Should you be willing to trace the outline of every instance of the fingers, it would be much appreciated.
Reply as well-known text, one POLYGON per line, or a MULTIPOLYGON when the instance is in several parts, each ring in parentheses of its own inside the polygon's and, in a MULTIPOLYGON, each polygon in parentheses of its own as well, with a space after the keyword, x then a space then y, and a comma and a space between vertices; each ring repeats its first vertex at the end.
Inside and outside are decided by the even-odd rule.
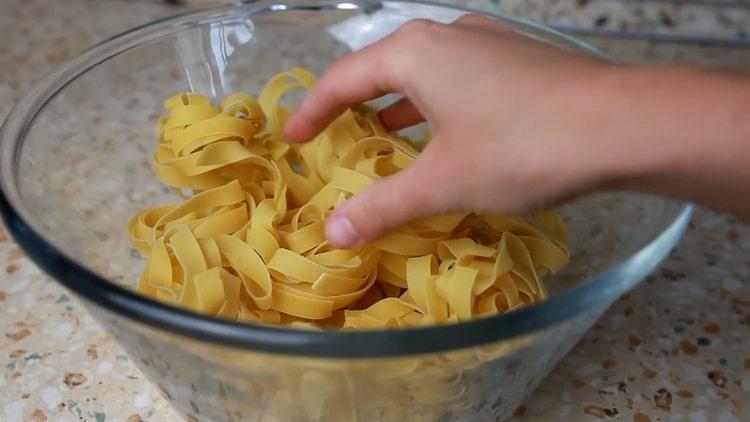
POLYGON ((388 93, 401 91, 397 78, 392 75, 387 60, 394 60, 393 47, 387 38, 340 59, 330 66, 317 83, 308 93, 304 100, 285 126, 285 137, 293 142, 306 142, 319 133, 348 107, 380 97, 388 93))
POLYGON ((406 98, 403 98, 398 101, 381 110, 378 114, 380 120, 384 128, 388 131, 394 131, 415 125, 424 121, 425 119, 419 111, 410 100, 406 98))
POLYGON ((389 93, 405 93, 404 80, 413 80, 409 73, 420 67, 416 62, 430 59, 425 55, 414 58, 415 46, 431 44, 436 30, 446 26, 429 20, 416 19, 406 23, 393 33, 383 39, 337 61, 328 69, 308 94, 293 116, 289 119, 285 127, 285 137, 293 142, 304 142, 315 136, 348 107, 377 98, 389 93))
MULTIPOLYGON (((285 137, 292 142, 306 142, 320 132, 348 107, 394 92, 406 94, 410 87, 406 81, 415 80, 408 75, 418 69, 421 73, 424 67, 419 62, 432 62, 427 52, 435 48, 437 36, 447 28, 469 28, 500 33, 511 32, 510 28, 490 18, 476 14, 466 14, 449 26, 432 21, 421 19, 411 20, 387 37, 337 61, 326 71, 285 126, 285 137)), ((415 107, 407 102, 401 102, 383 111, 381 118, 385 126, 393 130, 413 125, 424 120, 415 107)))
POLYGON ((326 220, 326 237, 335 247, 348 248, 370 242, 415 219, 447 212, 446 198, 439 189, 444 172, 430 160, 425 160, 421 157, 408 168, 392 176, 376 181, 341 205, 326 220))

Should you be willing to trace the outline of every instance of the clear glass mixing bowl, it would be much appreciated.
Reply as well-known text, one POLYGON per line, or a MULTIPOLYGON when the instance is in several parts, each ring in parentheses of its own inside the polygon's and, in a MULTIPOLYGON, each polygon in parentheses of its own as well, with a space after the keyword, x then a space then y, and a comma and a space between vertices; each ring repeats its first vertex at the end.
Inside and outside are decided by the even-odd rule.
MULTIPOLYGON (((157 183, 148 164, 154 145, 154 126, 164 99, 179 91, 192 90, 219 98, 236 91, 255 93, 270 76, 294 66, 304 66, 319 74, 332 60, 382 37, 410 18, 451 21, 466 11, 454 8, 422 3, 393 2, 261 1, 177 16, 145 25, 101 43, 40 82, 21 100, 3 125, 0 146, 0 207, 10 232, 36 263, 75 294, 120 343, 151 382, 159 386, 163 394, 185 417, 217 421, 254 420, 359 420, 440 420, 483 421, 507 418, 612 302, 650 272, 677 242, 688 221, 691 207, 653 197, 617 193, 595 195, 566 206, 562 210, 569 227, 573 263, 547 281, 553 296, 545 302, 503 315, 454 325, 396 331, 346 332, 317 332, 238 324, 193 314, 136 295, 131 291, 144 262, 129 247, 124 224, 134 211, 173 199, 171 192, 157 183)), ((565 48, 596 54, 592 49, 562 35, 516 19, 494 16, 519 31, 565 48)))

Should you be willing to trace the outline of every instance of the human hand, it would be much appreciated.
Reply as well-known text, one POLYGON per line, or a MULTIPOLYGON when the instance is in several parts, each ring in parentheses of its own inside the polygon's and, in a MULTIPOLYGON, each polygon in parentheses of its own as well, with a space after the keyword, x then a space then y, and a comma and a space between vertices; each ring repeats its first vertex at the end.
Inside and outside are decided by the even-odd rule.
MULTIPOLYGON (((333 63, 284 127, 288 140, 301 143, 315 136, 347 107, 391 93, 399 93, 405 98, 379 112, 381 121, 388 130, 397 130, 426 120, 432 135, 430 143, 410 167, 396 175, 378 180, 340 206, 327 218, 326 235, 335 246, 348 247, 371 241, 409 221, 433 215, 460 212, 496 212, 516 214, 544 209, 576 196, 610 186, 624 174, 650 174, 642 164, 651 161, 656 166, 677 147, 664 142, 664 155, 645 154, 642 141, 651 142, 664 137, 664 128, 644 123, 642 132, 636 129, 643 121, 654 122, 654 112, 663 108, 664 98, 673 94, 668 87, 654 102, 642 101, 643 113, 621 118, 639 107, 626 93, 660 83, 638 76, 626 83, 619 79, 620 67, 586 56, 553 47, 513 32, 510 28, 479 15, 467 15, 448 25, 425 20, 411 21, 386 38, 333 63)), ((649 186, 633 186, 644 191, 659 181, 648 181, 649 186)))

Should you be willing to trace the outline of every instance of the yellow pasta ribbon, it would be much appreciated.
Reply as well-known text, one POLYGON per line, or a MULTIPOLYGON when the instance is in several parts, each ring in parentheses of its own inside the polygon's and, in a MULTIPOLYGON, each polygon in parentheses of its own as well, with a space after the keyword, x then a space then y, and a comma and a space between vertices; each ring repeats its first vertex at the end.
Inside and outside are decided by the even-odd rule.
POLYGON ((342 202, 379 178, 389 176, 407 167, 420 154, 413 141, 385 131, 373 111, 361 105, 347 110, 307 145, 290 145, 283 139, 282 128, 291 111, 278 103, 289 90, 312 87, 316 79, 307 71, 297 68, 272 77, 257 99, 245 94, 233 94, 214 107, 206 96, 185 92, 166 100, 167 115, 159 120, 153 161, 157 180, 177 190, 184 201, 148 209, 133 216, 127 225, 132 245, 148 260, 136 289, 144 295, 201 313, 234 320, 312 328, 377 329, 442 324, 505 312, 543 299, 548 295, 540 276, 561 269, 569 260, 564 223, 553 210, 528 217, 458 214, 433 217, 411 223, 370 244, 351 250, 336 249, 327 243, 324 232, 325 217, 342 202))

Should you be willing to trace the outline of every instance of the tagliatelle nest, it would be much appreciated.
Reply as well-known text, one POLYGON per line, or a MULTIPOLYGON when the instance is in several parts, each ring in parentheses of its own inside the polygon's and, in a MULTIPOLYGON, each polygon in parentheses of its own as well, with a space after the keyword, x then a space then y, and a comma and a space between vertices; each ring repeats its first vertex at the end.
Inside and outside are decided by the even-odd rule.
POLYGON ((218 107, 211 105, 207 97, 186 92, 165 101, 169 113, 158 124, 158 147, 153 157, 157 177, 163 184, 191 193, 182 203, 165 205, 136 214, 127 225, 133 245, 148 259, 137 288, 141 294, 202 313, 235 320, 320 328, 371 329, 405 327, 454 322, 507 311, 545 298, 548 294, 540 279, 548 271, 556 271, 569 261, 564 224, 554 211, 521 218, 498 215, 455 214, 424 219, 403 227, 373 243, 351 250, 333 248, 324 237, 324 220, 332 209, 376 179, 394 174, 408 166, 419 153, 408 141, 384 130, 373 112, 363 106, 348 110, 313 140, 301 146, 285 143, 281 129, 291 110, 278 105, 281 96, 294 89, 313 86, 315 77, 303 69, 293 69, 272 78, 257 99, 240 93, 224 99, 218 107))

